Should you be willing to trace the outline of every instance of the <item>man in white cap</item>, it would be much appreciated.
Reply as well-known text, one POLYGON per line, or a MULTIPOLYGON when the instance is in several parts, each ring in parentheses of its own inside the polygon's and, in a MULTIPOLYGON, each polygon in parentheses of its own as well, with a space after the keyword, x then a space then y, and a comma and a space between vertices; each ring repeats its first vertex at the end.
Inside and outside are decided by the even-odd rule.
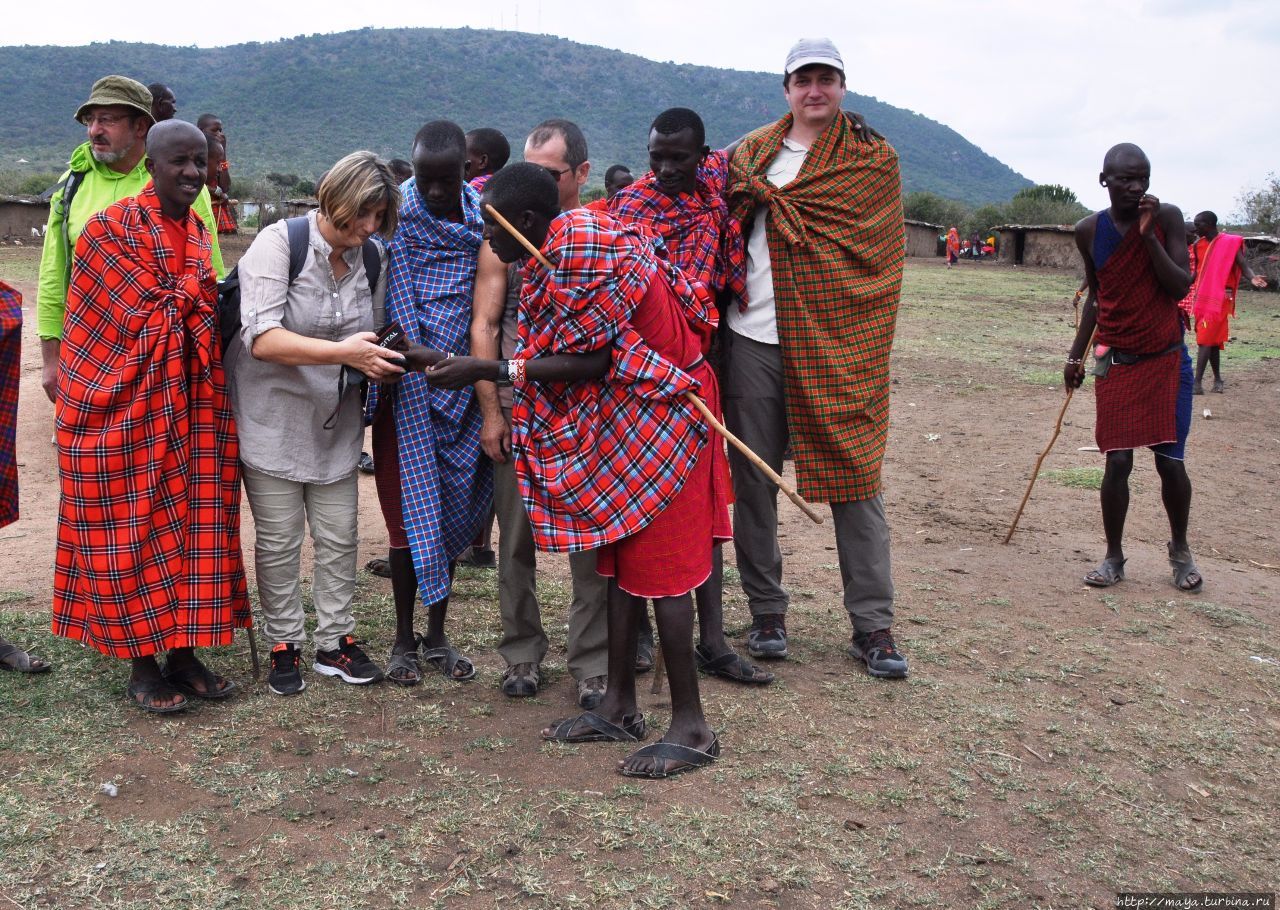
MULTIPOLYGON (((889 144, 841 107, 846 90, 843 59, 829 38, 797 41, 786 58, 783 86, 790 113, 748 135, 732 153, 729 204, 747 232, 747 293, 726 314, 725 414, 729 428, 779 472, 788 443, 793 447, 800 494, 831 505, 846 608, 854 630, 849 653, 875 676, 901 679, 909 669, 892 636, 893 602, 889 534, 881 493, 881 466, 888 429, 889 361, 905 258, 898 156, 889 144)), ((735 501, 734 528, 737 563, 754 619, 747 646, 754 657, 784 658, 788 653, 785 619, 788 601, 777 534, 777 491, 768 479, 731 448, 735 501)))
MULTIPOLYGON (((73 255, 81 232, 89 218, 121 199, 138 195, 151 179, 145 165, 145 139, 153 123, 152 95, 146 86, 126 76, 110 75, 95 81, 89 99, 76 110, 75 119, 87 127, 87 140, 72 153, 69 166, 52 198, 39 272, 36 312, 43 364, 42 385, 51 402, 55 397, 64 316, 73 255)), ((212 265, 219 280, 225 275, 216 236, 216 224, 206 188, 190 207, 213 232, 212 265)))

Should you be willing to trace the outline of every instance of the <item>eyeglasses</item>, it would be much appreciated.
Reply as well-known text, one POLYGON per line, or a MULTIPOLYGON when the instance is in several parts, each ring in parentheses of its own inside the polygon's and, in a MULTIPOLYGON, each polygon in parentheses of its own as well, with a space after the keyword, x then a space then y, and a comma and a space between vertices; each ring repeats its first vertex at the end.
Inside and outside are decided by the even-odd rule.
POLYGON ((573 172, 575 169, 572 167, 568 167, 559 170, 546 166, 542 166, 543 170, 545 171, 558 183, 565 174, 573 172))
POLYGON ((132 115, 116 113, 93 113, 85 115, 80 122, 88 128, 96 124, 100 124, 106 127, 113 127, 127 119, 131 119, 132 115))

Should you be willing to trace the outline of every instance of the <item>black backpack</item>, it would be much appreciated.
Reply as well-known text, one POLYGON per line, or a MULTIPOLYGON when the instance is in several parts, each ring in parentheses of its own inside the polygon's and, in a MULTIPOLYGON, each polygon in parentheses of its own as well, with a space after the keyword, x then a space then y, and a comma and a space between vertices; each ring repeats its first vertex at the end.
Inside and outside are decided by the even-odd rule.
MULTIPOLYGON (((218 285, 218 320, 221 339, 221 349, 224 359, 228 348, 242 328, 240 304, 240 286, 237 264, 218 285)), ((305 215, 286 219, 290 259, 289 264, 288 285, 292 285, 300 273, 305 263, 309 240, 308 220, 305 215)), ((365 242, 362 251, 365 269, 371 291, 376 288, 380 275, 381 264, 377 243, 371 239, 365 242)))

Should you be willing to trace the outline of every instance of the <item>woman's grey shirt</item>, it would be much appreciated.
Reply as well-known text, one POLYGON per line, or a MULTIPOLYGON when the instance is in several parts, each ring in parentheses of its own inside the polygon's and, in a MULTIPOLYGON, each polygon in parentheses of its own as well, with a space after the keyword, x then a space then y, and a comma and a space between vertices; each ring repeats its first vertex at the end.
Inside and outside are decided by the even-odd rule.
POLYGON ((338 281, 328 260, 332 249, 318 230, 315 211, 308 213, 309 241, 306 259, 296 280, 290 285, 287 228, 283 219, 262 230, 239 262, 242 331, 228 349, 226 363, 242 462, 266 474, 298 482, 324 484, 342 479, 356 469, 364 436, 359 386, 348 386, 330 430, 323 427, 338 406, 341 365, 288 366, 257 359, 250 354, 255 338, 278 326, 300 335, 338 342, 355 333, 375 330, 375 311, 383 313, 387 266, 386 250, 379 244, 381 265, 378 287, 370 289, 361 248, 352 248, 342 255, 350 270, 338 281))

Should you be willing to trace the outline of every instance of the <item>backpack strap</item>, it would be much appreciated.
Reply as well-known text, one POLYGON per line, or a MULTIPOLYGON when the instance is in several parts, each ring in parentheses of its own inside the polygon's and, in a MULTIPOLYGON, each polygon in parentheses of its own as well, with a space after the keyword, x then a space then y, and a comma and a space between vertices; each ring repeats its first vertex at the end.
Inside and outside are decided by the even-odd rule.
POLYGON ((309 225, 307 216, 300 216, 286 219, 289 249, 289 266, 288 285, 292 285, 299 275, 305 263, 309 244, 309 225))
POLYGON ((85 180, 88 171, 79 171, 70 170, 62 185, 62 194, 60 202, 62 209, 62 239, 63 245, 66 250, 66 273, 68 285, 70 284, 70 274, 75 251, 70 242, 69 220, 71 209, 71 205, 76 193, 85 180))
POLYGON ((375 290, 380 277, 380 270, 381 266, 379 244, 371 238, 363 244, 362 251, 365 270, 371 293, 375 290))

